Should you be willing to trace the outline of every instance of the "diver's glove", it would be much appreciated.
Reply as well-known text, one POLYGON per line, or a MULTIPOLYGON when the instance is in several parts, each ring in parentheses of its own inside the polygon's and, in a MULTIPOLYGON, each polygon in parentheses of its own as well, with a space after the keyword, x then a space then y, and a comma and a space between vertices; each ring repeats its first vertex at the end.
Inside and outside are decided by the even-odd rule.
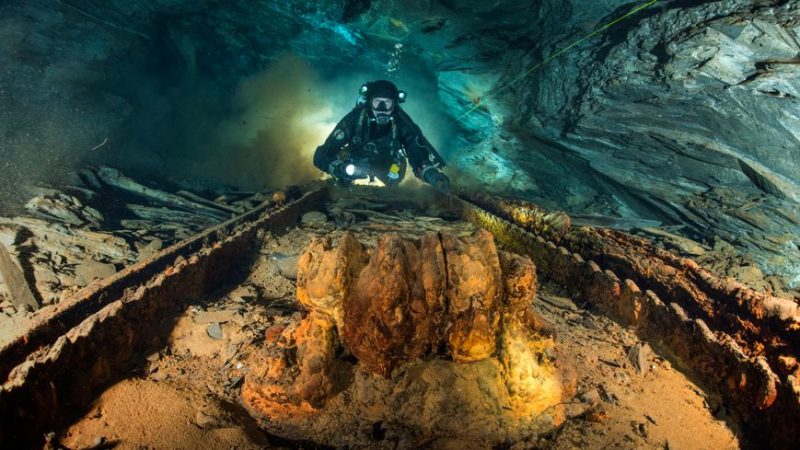
POLYGON ((430 169, 425 172, 424 177, 424 181, 428 183, 438 190, 445 192, 449 191, 450 187, 450 183, 449 179, 446 175, 439 171, 434 169, 430 169))

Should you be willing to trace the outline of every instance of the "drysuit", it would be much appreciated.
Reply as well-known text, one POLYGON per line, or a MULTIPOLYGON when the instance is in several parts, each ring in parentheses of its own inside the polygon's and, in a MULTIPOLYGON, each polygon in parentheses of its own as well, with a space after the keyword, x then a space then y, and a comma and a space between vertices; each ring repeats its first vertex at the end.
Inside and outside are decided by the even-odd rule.
POLYGON ((409 116, 397 105, 405 96, 391 83, 384 80, 365 84, 361 91, 368 93, 359 104, 339 122, 323 144, 317 148, 314 157, 315 166, 331 175, 344 185, 361 178, 377 178, 386 185, 396 185, 404 178, 407 168, 406 159, 416 176, 440 189, 449 189, 449 179, 439 170, 445 167, 445 163, 409 116))

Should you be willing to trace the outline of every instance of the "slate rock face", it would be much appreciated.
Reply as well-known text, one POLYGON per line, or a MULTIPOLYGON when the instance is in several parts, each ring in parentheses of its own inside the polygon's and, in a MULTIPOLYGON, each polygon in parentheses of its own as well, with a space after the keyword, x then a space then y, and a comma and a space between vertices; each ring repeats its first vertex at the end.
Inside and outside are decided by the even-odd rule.
MULTIPOLYGON (((531 170, 526 173, 536 180, 532 195, 545 197, 541 204, 581 214, 591 211, 607 215, 657 219, 666 224, 681 224, 680 234, 710 244, 720 237, 754 258, 765 275, 779 275, 791 287, 800 286, 800 260, 796 257, 798 242, 795 238, 781 249, 769 248, 785 230, 800 231, 796 215, 800 192, 799 173, 800 104, 796 101, 800 86, 797 56, 800 52, 799 3, 738 0, 699 2, 679 7, 663 2, 614 26, 604 38, 587 42, 519 81, 489 109, 508 118, 520 132, 507 142, 500 154, 531 170)), ((623 2, 582 2, 565 22, 544 26, 535 46, 508 51, 502 80, 513 80, 539 59, 588 32, 577 28, 579 16, 593 20, 588 30, 626 12, 617 9, 623 2)), ((545 0, 537 10, 544 14, 553 2, 545 0)))

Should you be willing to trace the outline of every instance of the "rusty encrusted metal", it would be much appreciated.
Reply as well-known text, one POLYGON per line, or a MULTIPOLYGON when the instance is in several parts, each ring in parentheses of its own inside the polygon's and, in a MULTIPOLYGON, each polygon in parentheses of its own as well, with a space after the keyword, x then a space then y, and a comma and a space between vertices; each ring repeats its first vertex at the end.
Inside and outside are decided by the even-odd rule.
POLYGON ((128 373, 136 366, 143 351, 153 344, 154 337, 167 335, 164 328, 188 300, 198 298, 216 288, 252 254, 260 233, 283 229, 296 223, 299 215, 321 201, 326 196, 326 189, 317 187, 282 207, 268 202, 243 215, 166 249, 151 260, 132 266, 73 298, 63 306, 40 318, 33 329, 4 348, 0 356, 6 381, 0 390, 0 448, 26 448, 41 447, 44 434, 58 427, 123 373, 128 373))
POLYGON ((693 315, 703 319, 713 328, 724 332, 734 338, 748 356, 765 356, 774 364, 781 355, 794 352, 800 347, 800 310, 795 302, 757 292, 730 279, 721 279, 691 260, 679 257, 666 250, 657 248, 648 241, 613 230, 583 227, 571 230, 565 238, 564 245, 572 251, 592 260, 624 277, 634 280, 637 284, 677 303, 693 315))
POLYGON ((532 203, 522 200, 512 200, 486 194, 463 191, 459 192, 459 196, 479 206, 484 209, 506 218, 525 229, 548 240, 559 242, 571 227, 571 219, 566 213, 558 211, 548 211, 532 203))
MULTIPOLYGON (((632 326, 678 366, 690 371, 702 385, 721 394, 727 409, 736 417, 749 439, 778 448, 792 448, 796 434, 795 427, 800 419, 800 385, 798 308, 794 302, 758 293, 740 284, 718 278, 694 262, 656 248, 644 240, 604 229, 570 228, 568 218, 514 201, 484 201, 495 213, 453 195, 440 196, 451 212, 492 232, 503 248, 531 256, 540 274, 568 289, 578 298, 632 326)), ((298 200, 274 211, 268 203, 249 213, 166 250, 149 261, 131 267, 85 291, 38 319, 33 329, 0 350, 0 371, 7 380, 0 391, 0 447, 40 445, 43 433, 53 429, 122 374, 135 367, 143 350, 158 336, 165 336, 164 327, 183 299, 202 295, 226 277, 230 268, 251 250, 259 230, 278 228, 294 223, 298 215, 325 198, 327 190, 315 188, 298 200)))
POLYGON ((772 448, 793 448, 796 437, 795 427, 800 417, 800 371, 796 364, 798 349, 796 338, 797 306, 791 301, 763 295, 737 283, 719 279, 695 263, 655 248, 646 242, 611 231, 584 228, 568 232, 561 246, 511 222, 512 216, 500 217, 456 196, 447 196, 446 204, 465 219, 492 232, 501 244, 509 249, 529 255, 543 275, 569 290, 573 295, 628 324, 635 326, 638 333, 672 357, 679 366, 690 370, 702 384, 722 394, 726 406, 737 418, 752 442, 768 442, 772 448), (641 280, 648 289, 642 290, 637 283, 641 280), (749 339, 744 348, 738 341, 749 339), (580 251, 571 251, 566 246, 580 251))

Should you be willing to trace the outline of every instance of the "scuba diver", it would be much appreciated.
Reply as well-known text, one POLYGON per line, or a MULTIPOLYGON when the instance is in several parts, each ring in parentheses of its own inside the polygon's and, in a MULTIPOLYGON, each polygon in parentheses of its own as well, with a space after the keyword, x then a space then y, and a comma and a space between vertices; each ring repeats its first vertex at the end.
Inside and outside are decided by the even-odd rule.
POLYGON ((377 178, 388 186, 397 185, 405 176, 407 159, 418 178, 441 190, 449 190, 449 178, 439 170, 445 167, 445 163, 406 112, 398 105, 405 101, 406 94, 389 81, 378 80, 364 84, 360 90, 360 96, 355 108, 342 119, 323 144, 316 149, 313 162, 316 167, 330 174, 342 185, 350 185, 355 180, 369 178, 370 182, 377 178))

